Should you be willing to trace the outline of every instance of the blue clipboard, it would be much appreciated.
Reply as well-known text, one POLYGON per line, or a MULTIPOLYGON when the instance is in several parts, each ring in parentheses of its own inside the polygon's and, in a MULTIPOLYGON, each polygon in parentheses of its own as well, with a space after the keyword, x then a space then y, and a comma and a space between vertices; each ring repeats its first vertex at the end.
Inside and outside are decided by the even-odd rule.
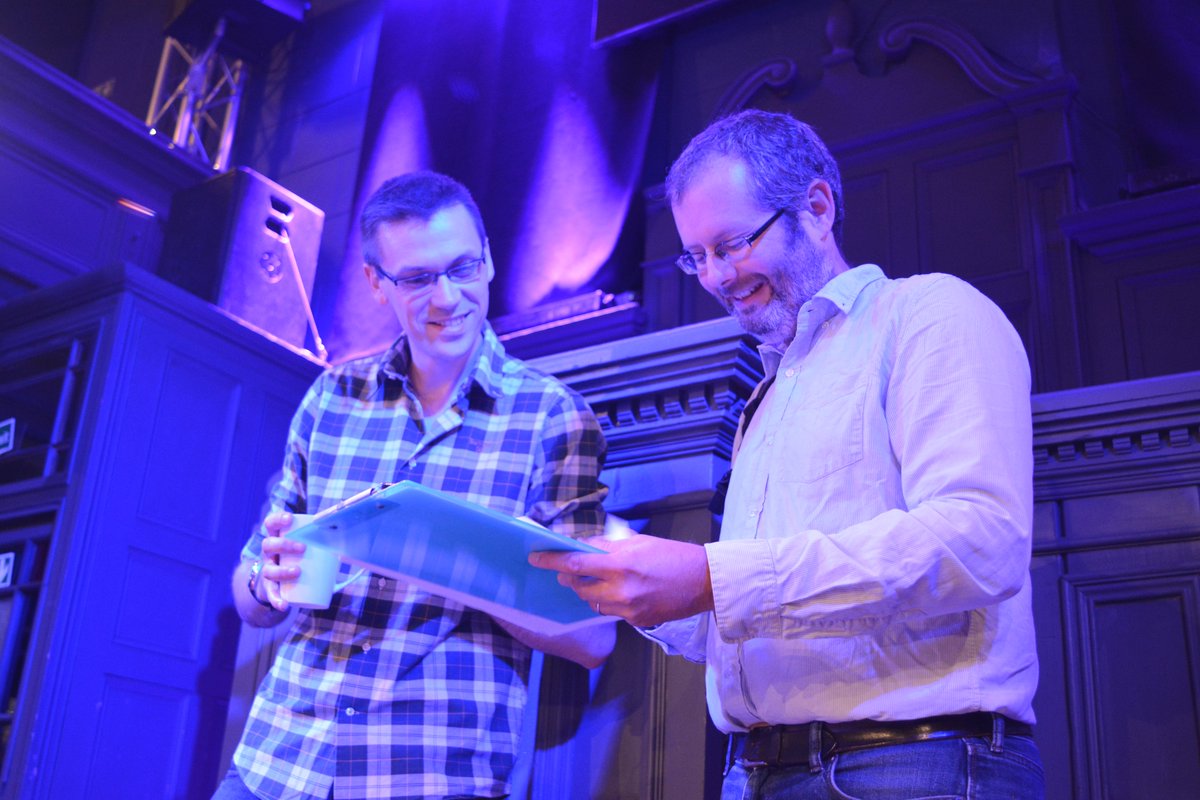
POLYGON ((365 491, 314 517, 308 524, 287 533, 290 538, 336 550, 346 562, 414 584, 440 595, 535 631, 552 634, 611 619, 599 615, 573 592, 557 582, 557 573, 530 566, 527 559, 530 551, 573 551, 599 553, 603 550, 534 524, 407 480, 365 491))

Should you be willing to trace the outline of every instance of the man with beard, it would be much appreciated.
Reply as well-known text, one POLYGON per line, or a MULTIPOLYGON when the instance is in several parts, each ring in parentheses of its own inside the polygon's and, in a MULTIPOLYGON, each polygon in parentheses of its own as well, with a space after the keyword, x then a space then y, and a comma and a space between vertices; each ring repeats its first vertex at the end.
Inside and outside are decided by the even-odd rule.
POLYGON ((1044 791, 1039 752, 1031 736, 1037 671, 1030 593, 1032 474, 1029 367, 1020 340, 1002 312, 979 292, 953 276, 932 274, 891 281, 876 265, 849 266, 841 252, 842 205, 839 169, 812 128, 785 115, 748 111, 716 122, 692 141, 669 171, 667 192, 684 249, 677 265, 696 278, 757 338, 767 378, 756 390, 741 418, 719 540, 703 546, 640 535, 604 544, 607 555, 534 554, 532 563, 560 571, 560 580, 605 614, 622 616, 674 653, 706 664, 709 713, 717 727, 731 735, 723 798, 971 797, 983 800, 1042 797, 1044 791))

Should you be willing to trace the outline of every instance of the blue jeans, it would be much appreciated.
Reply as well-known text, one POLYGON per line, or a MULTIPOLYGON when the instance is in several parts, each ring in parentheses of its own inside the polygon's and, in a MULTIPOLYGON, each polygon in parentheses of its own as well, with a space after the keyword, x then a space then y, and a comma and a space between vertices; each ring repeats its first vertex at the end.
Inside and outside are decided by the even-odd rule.
POLYGON ((247 788, 235 766, 231 766, 210 800, 260 800, 257 796, 247 788))
MULTIPOLYGON (((235 766, 231 766, 210 800, 259 800, 259 798, 247 788, 235 766)), ((491 800, 503 800, 503 798, 494 798, 491 800)), ((330 797, 333 796, 331 790, 330 797)))
POLYGON ((993 748, 992 737, 942 739, 872 748, 834 755, 822 760, 816 769, 809 766, 748 768, 735 761, 725 776, 720 800, 1041 800, 1044 796, 1044 780, 1040 754, 1033 738, 1018 736, 1002 736, 993 748))

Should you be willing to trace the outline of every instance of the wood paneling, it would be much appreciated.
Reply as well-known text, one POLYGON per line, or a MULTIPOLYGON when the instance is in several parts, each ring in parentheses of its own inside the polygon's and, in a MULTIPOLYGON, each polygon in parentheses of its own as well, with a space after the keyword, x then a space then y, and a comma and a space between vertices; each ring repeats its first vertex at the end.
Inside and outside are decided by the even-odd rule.
POLYGON ((78 374, 82 399, 62 456, 70 465, 62 477, 0 485, 5 507, 37 511, 50 495, 61 509, 50 545, 42 599, 25 655, 32 666, 18 692, 5 756, 9 779, 0 786, 2 798, 137 797, 208 798, 224 768, 222 748, 231 687, 234 683, 238 625, 227 583, 241 546, 259 518, 265 484, 277 467, 291 413, 320 365, 240 324, 217 309, 139 269, 129 268, 95 271, 9 303, 0 317, 0 353, 21 353, 51 344, 65 331, 90 332, 91 346, 78 374))

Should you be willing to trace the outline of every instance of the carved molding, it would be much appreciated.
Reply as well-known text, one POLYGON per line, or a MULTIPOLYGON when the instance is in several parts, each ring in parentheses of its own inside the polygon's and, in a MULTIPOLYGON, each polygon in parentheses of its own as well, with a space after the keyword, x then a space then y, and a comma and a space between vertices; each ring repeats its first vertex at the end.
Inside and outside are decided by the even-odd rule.
POLYGON ((1035 492, 1038 500, 1133 491, 1144 488, 1200 483, 1200 372, 1195 372, 1037 395, 1033 398, 1034 430, 1035 492))
POLYGON ((878 42, 880 49, 890 61, 899 61, 906 57, 914 42, 923 41, 941 50, 956 62, 967 77, 981 90, 994 97, 1004 99, 1011 95, 1039 86, 1045 82, 1041 78, 1013 67, 1001 64, 971 33, 956 23, 943 19, 925 18, 901 21, 886 28, 880 34, 878 42))
POLYGON ((743 109, 754 95, 764 87, 770 87, 782 96, 789 92, 795 79, 798 67, 792 59, 777 59, 765 63, 755 68, 736 81, 727 91, 716 105, 712 119, 718 119, 743 109))
POLYGON ((1065 235, 1088 252, 1104 259, 1110 259, 1176 250, 1183 247, 1200 245, 1200 184, 1121 201, 1082 211, 1062 218, 1060 224, 1065 235))
MULTIPOLYGON (((585 397, 596 412, 609 444, 608 470, 620 470, 642 465, 684 464, 695 456, 728 459, 740 409, 761 376, 761 365, 751 337, 744 334, 732 318, 724 318, 532 360, 534 365, 563 379, 585 397)), ((1200 372, 1034 395, 1033 399, 1035 490, 1038 501, 1200 482, 1200 372)), ((706 476, 701 476, 695 489, 708 485, 706 476)))
POLYGON ((740 408, 761 376, 761 364, 752 338, 746 335, 732 318, 723 318, 531 360, 536 367, 559 377, 582 394, 593 407, 609 445, 608 468, 681 459, 706 454, 728 459, 740 408))

